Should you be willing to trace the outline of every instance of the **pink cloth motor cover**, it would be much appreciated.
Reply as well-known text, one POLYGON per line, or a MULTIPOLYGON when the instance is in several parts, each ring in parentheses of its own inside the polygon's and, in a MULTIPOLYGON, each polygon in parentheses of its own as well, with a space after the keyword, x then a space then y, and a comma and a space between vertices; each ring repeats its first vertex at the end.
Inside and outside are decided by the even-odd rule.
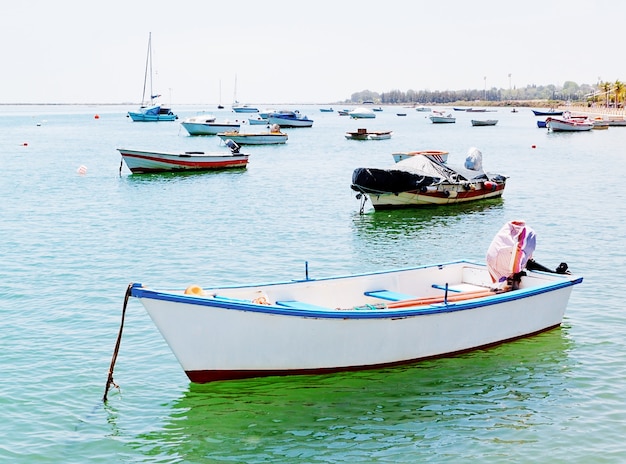
POLYGON ((520 272, 525 268, 527 261, 531 258, 536 246, 536 238, 535 233, 531 228, 527 226, 523 220, 514 220, 505 224, 496 235, 492 241, 488 249, 486 259, 489 272, 493 282, 503 283, 514 274, 520 272))

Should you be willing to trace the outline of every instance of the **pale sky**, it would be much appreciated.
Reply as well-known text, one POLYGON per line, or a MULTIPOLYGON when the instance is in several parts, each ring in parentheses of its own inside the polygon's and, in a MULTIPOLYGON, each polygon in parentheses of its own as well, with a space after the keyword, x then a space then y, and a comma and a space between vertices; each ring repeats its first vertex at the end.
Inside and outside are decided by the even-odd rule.
POLYGON ((518 87, 553 84, 561 85, 566 81, 596 85, 597 81, 626 81, 623 26, 626 15, 626 1, 600 3, 578 0, 318 0, 281 2, 258 0, 110 0, 97 2, 85 0, 22 0, 3 2, 0 17, 0 103, 137 103, 141 101, 148 36, 151 31, 156 90, 163 95, 164 102, 175 104, 233 103, 236 78, 237 100, 243 103, 322 103, 342 101, 359 91, 451 90, 518 87))

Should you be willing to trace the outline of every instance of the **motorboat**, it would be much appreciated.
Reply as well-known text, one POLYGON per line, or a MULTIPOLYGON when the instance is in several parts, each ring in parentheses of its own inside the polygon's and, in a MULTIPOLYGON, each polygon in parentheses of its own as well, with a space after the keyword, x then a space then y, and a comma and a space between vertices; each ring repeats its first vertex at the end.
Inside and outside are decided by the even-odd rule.
POLYGON ((493 174, 485 172, 482 165, 482 152, 473 146, 469 150, 463 167, 453 167, 440 161, 437 157, 429 155, 413 156, 398 162, 387 168, 357 168, 353 171, 351 189, 357 192, 357 197, 361 202, 361 212, 365 210, 366 201, 370 201, 375 210, 406 208, 441 205, 448 205, 501 197, 505 188, 507 177, 500 174, 493 174))
MULTIPOLYGON (((133 174, 140 174, 170 172, 183 172, 243 168, 247 167, 249 155, 240 153, 238 145, 229 140, 226 144, 230 149, 231 153, 208 153, 200 151, 172 152, 167 152, 148 150, 139 150, 122 148, 118 149, 124 162, 133 174)), ((120 174, 122 169, 122 164, 120 164, 120 174)))

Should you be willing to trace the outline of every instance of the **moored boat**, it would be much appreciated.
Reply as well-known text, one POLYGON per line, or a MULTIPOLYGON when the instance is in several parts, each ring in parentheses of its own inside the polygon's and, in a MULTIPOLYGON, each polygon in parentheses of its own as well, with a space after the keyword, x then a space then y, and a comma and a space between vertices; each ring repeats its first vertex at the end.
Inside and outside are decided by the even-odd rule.
MULTIPOLYGON (((129 297, 138 298, 190 380, 196 383, 276 375, 315 374, 376 368, 412 363, 425 359, 452 355, 534 335, 557 327, 561 324, 573 286, 582 282, 583 277, 571 275, 564 262, 554 271, 537 264, 531 259, 535 246, 535 233, 521 221, 510 221, 497 233, 487 251, 485 264, 462 260, 362 274, 310 279, 308 269, 303 279, 263 284, 217 287, 192 284, 177 290, 153 288, 137 283, 129 284, 124 301, 124 314, 129 297)), ((113 382, 113 371, 121 334, 120 330, 105 392, 113 382)))
POLYGON ((429 150, 421 150, 423 151, 401 152, 397 152, 392 154, 395 163, 420 155, 427 155, 433 158, 442 163, 446 163, 448 159, 449 154, 447 151, 429 150))
POLYGON ((348 114, 351 118, 356 119, 371 119, 376 117, 375 113, 372 109, 364 107, 358 107, 348 112, 348 114))
POLYGON ((309 127, 313 126, 314 121, 310 119, 305 115, 301 115, 298 110, 292 111, 286 111, 285 110, 281 111, 275 112, 268 114, 268 120, 270 124, 277 124, 284 128, 309 127))
POLYGON ((146 60, 142 98, 142 103, 138 111, 130 111, 126 114, 135 122, 146 122, 175 121, 179 117, 168 108, 156 102, 162 96, 153 92, 152 57, 151 32, 149 35, 147 56, 146 60), (146 91, 149 91, 149 95, 146 99, 146 91))
POLYGON ((532 113, 533 112, 535 116, 559 116, 563 115, 564 112, 559 110, 552 109, 546 110, 538 110, 532 109, 532 113))
POLYGON ((472 119, 471 122, 472 126, 495 126, 498 122, 498 120, 476 120, 472 119))
POLYGON ((568 115, 562 118, 548 117, 545 122, 548 129, 553 132, 567 132, 588 131, 594 128, 593 121, 586 117, 572 117, 568 115))
MULTIPOLYGON (((208 153, 197 151, 191 151, 179 153, 128 149, 118 148, 124 162, 133 174, 144 174, 149 173, 216 170, 222 169, 243 168, 247 167, 249 155, 240 153, 237 145, 231 142, 226 144, 231 150, 231 154, 217 153, 208 153)), ((120 173, 122 167, 120 164, 120 173)))
POLYGON ((190 135, 215 135, 221 132, 239 130, 241 125, 241 121, 231 121, 227 120, 219 122, 216 122, 216 118, 213 116, 195 116, 184 119, 181 124, 190 135))
POLYGON ((280 144, 286 143, 289 135, 281 131, 279 126, 273 125, 269 131, 244 133, 243 132, 233 131, 220 133, 216 134, 224 141, 231 140, 240 145, 257 145, 280 144))
POLYGON ((429 118, 433 124, 434 123, 438 124, 441 123, 445 124, 448 123, 455 123, 457 119, 450 114, 451 113, 445 114, 443 112, 437 111, 433 111, 429 118))
POLYGON ((484 172, 482 165, 482 154, 477 148, 470 148, 463 167, 452 167, 429 155, 414 156, 396 163, 388 168, 357 168, 353 171, 351 188, 357 192, 357 199, 361 200, 361 211, 363 213, 366 201, 370 201, 375 210, 458 204, 467 202, 502 197, 506 183, 506 176, 484 172))
POLYGON ((345 133, 346 139, 355 140, 385 140, 391 138, 393 132, 389 130, 390 131, 369 131, 364 128, 360 128, 356 131, 349 131, 345 133))

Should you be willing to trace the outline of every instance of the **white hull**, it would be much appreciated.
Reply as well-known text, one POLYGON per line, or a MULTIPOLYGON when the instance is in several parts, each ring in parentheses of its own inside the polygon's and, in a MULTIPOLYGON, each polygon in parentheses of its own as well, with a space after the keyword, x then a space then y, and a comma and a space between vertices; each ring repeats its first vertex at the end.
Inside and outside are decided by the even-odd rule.
POLYGON ((557 326, 561 323, 572 287, 583 279, 570 276, 531 272, 523 278, 520 290, 497 294, 485 290, 492 284, 486 266, 461 261, 433 266, 339 278, 308 280, 248 287, 205 289, 199 294, 145 289, 138 284, 133 284, 131 296, 139 298, 190 379, 196 382, 279 374, 312 373, 358 369, 397 364, 479 348, 534 334, 557 326), (421 303, 384 300, 364 293, 383 289, 424 297, 438 298, 437 302, 421 303), (261 294, 268 298, 270 305, 252 303, 261 294), (471 297, 463 292, 482 292, 480 297, 471 297), (445 283, 450 285, 450 292, 445 293, 445 283), (444 292, 449 300, 443 302, 444 292))
POLYGON ((416 151, 414 152, 401 152, 393 153, 392 156, 396 163, 412 157, 418 155, 428 155, 435 158, 438 161, 442 163, 446 163, 448 159, 449 152, 441 151, 416 151))
POLYGON ((294 118, 284 118, 268 116, 268 120, 270 124, 277 124, 282 127, 285 128, 308 127, 312 127, 314 121, 309 119, 299 118, 300 119, 294 118))
POLYGON ((118 149, 129 170, 135 174, 179 171, 193 171, 210 170, 234 168, 245 168, 248 162, 248 155, 242 154, 224 154, 197 152, 177 153, 170 153, 123 149, 118 149))
POLYGON ((282 132, 278 133, 231 133, 227 132, 225 133, 219 133, 218 135, 223 141, 230 139, 240 145, 257 145, 278 144, 282 144, 286 143, 288 139, 288 135, 282 132))
POLYGON ((215 122, 197 122, 189 120, 186 120, 180 123, 187 131, 191 135, 216 135, 221 132, 239 130, 241 125, 239 122, 225 122, 221 123, 215 122))
POLYGON ((431 119, 432 123, 455 123, 456 119, 457 118, 452 117, 438 116, 430 116, 429 118, 431 119))
POLYGON ((494 188, 481 185, 477 185, 475 189, 470 190, 466 190, 464 186, 448 184, 439 184, 436 188, 427 187, 424 192, 418 191, 401 192, 397 194, 393 193, 374 194, 368 193, 367 195, 372 204, 375 209, 391 209, 420 206, 430 206, 456 204, 493 198, 498 198, 502 196, 504 192, 505 184, 499 184, 494 188))
POLYGON ((564 120, 552 118, 546 118, 546 127, 550 130, 554 132, 561 131, 561 132, 568 131, 588 131, 593 129, 593 122, 589 121, 581 122, 583 121, 576 121, 564 120))

